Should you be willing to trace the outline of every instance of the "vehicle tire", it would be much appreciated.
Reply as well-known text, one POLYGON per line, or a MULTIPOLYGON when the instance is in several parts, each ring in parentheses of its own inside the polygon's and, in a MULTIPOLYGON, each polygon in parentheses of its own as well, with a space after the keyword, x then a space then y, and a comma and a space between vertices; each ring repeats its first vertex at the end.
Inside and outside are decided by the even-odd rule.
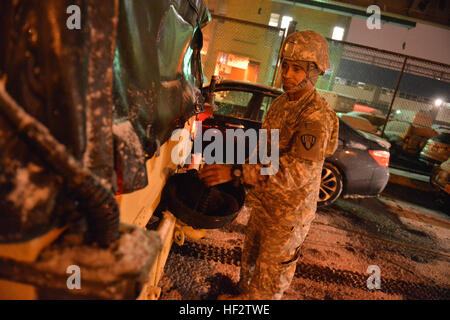
POLYGON ((329 205, 333 203, 338 199, 341 194, 343 190, 343 178, 339 170, 331 163, 325 162, 322 171, 320 188, 319 192, 319 196, 317 204, 319 206, 325 206, 329 205))

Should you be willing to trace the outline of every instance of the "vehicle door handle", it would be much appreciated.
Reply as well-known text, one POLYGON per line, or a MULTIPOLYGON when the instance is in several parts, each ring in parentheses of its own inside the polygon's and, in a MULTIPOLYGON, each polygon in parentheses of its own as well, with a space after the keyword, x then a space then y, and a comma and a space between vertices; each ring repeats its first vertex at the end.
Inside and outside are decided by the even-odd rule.
POLYGON ((226 123, 227 128, 228 127, 231 127, 243 129, 245 128, 244 125, 238 124, 226 123))

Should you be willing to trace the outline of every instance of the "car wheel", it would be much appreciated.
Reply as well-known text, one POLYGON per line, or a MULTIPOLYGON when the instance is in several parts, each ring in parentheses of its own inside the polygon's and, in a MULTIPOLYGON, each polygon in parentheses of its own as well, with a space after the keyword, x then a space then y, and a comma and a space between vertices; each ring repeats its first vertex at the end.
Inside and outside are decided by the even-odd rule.
POLYGON ((322 206, 330 205, 338 199, 342 192, 343 188, 343 180, 342 176, 337 168, 333 165, 331 163, 325 162, 323 166, 319 193, 319 197, 317 205, 322 206))

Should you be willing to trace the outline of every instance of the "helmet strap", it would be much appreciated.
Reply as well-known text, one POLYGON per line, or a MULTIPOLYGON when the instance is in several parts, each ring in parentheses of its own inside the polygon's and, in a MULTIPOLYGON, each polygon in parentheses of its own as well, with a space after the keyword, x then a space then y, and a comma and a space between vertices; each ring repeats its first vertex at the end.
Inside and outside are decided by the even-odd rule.
POLYGON ((314 88, 316 83, 318 79, 319 73, 317 69, 315 68, 314 64, 309 62, 307 70, 305 70, 306 76, 298 85, 287 91, 285 92, 290 95, 295 96, 297 92, 303 91, 304 90, 308 88, 306 87, 310 87, 314 88))

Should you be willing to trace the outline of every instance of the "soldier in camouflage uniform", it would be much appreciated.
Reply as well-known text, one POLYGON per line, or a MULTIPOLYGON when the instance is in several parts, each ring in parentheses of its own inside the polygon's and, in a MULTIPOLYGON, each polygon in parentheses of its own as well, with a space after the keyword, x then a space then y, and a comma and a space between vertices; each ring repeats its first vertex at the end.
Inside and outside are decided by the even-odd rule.
MULTIPOLYGON (((310 31, 294 32, 286 38, 282 52, 282 76, 284 93, 274 101, 264 119, 262 129, 279 129, 279 171, 273 175, 260 175, 261 164, 244 164, 242 179, 244 183, 253 186, 247 194, 245 204, 251 211, 244 242, 239 286, 242 292, 239 296, 234 297, 225 295, 221 299, 281 299, 285 290, 289 287, 294 274, 301 246, 308 232, 315 215, 324 159, 333 154, 337 147, 338 129, 338 120, 336 114, 327 103, 316 91, 314 87, 319 75, 323 74, 329 67, 328 48, 326 40, 316 32, 310 31)), ((200 174, 209 186, 231 180, 230 166, 220 165, 212 165, 204 168, 200 174)))

